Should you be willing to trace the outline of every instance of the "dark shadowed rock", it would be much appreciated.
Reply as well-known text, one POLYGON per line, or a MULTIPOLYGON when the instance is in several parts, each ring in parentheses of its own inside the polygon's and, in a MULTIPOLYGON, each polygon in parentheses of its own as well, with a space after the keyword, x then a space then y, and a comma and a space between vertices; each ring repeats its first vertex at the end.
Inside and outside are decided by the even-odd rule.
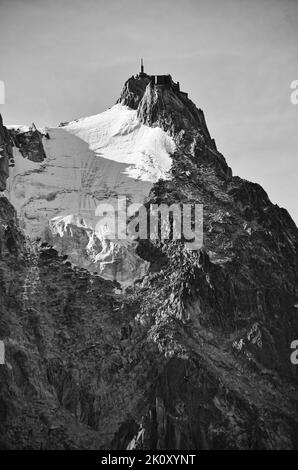
POLYGON ((3 191, 6 187, 6 180, 9 174, 9 165, 10 159, 11 161, 13 157, 12 148, 12 144, 10 139, 9 134, 6 128, 3 124, 2 116, 0 114, 0 191, 3 191))

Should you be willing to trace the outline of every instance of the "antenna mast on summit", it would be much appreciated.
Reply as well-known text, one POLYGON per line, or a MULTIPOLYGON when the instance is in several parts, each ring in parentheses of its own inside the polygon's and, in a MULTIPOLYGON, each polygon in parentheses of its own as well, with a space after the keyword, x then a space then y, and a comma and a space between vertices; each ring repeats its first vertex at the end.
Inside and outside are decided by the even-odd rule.
POLYGON ((141 74, 144 74, 144 67, 143 58, 141 58, 141 74))

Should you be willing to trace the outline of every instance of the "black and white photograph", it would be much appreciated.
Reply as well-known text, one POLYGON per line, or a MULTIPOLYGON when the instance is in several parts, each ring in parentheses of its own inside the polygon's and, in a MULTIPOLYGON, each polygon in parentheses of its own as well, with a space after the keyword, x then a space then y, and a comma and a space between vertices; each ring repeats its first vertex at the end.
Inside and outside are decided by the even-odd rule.
POLYGON ((57 455, 92 468, 110 465, 133 468, 143 465, 201 465, 205 451, 243 451, 298 451, 298 89, 298 0, 0 0, 0 455, 38 456, 45 462, 57 455))

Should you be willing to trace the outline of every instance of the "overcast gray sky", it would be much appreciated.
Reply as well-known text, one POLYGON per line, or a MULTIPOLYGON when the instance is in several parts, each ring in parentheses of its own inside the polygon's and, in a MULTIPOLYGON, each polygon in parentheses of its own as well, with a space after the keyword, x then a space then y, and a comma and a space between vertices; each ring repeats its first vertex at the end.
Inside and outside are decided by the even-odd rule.
POLYGON ((28 124, 34 121, 38 126, 55 125, 60 122, 98 113, 114 104, 126 79, 138 71, 140 56, 145 58, 145 70, 149 73, 171 73, 196 104, 203 109, 211 133, 235 174, 262 184, 272 201, 288 209, 294 220, 298 222, 297 188, 298 184, 298 106, 290 103, 290 83, 298 77, 298 0, 47 0, 0 0, 0 78, 6 85, 6 104, 0 106, 5 124, 28 124))

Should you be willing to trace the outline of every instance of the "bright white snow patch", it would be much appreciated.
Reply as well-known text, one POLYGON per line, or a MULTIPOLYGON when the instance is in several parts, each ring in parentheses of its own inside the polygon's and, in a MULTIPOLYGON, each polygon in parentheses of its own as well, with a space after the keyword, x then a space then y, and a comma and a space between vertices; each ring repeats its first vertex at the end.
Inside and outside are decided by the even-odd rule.
POLYGON ((151 128, 140 123, 137 117, 137 112, 121 104, 117 104, 108 110, 100 114, 88 117, 70 123, 63 128, 88 143, 90 149, 100 156, 120 163, 124 163, 130 165, 126 168, 125 173, 133 178, 154 182, 161 178, 166 178, 171 165, 171 160, 169 155, 175 151, 175 145, 173 140, 159 127, 151 128))
POLYGON ((6 125, 7 129, 17 130, 21 133, 29 132, 30 131, 30 127, 25 125, 6 125))
MULTIPOLYGON (((24 125, 6 125, 7 129, 9 129, 14 130, 19 132, 17 133, 26 133, 33 130, 33 128, 32 126, 24 125)), ((46 128, 38 128, 36 127, 37 130, 44 134, 46 132, 46 128)))

